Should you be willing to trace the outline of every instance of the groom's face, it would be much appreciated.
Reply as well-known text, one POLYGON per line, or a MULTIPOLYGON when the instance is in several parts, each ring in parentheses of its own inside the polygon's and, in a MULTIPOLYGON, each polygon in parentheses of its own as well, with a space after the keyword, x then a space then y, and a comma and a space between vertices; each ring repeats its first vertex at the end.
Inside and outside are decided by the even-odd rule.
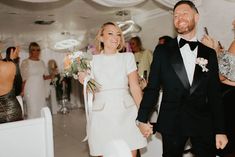
POLYGON ((178 33, 184 35, 189 33, 195 30, 196 24, 198 19, 198 15, 195 10, 192 9, 189 5, 185 4, 180 4, 182 5, 177 6, 174 11, 174 16, 173 21, 174 19, 174 25, 177 32, 178 33))

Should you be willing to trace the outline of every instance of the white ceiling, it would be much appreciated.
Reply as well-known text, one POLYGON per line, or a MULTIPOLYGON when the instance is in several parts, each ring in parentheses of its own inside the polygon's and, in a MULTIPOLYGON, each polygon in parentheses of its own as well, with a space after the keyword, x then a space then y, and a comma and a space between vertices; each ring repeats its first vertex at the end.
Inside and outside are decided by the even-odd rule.
MULTIPOLYGON (((103 23, 109 21, 120 21, 124 20, 133 19, 138 23, 138 21, 142 21, 157 15, 161 12, 168 8, 165 8, 154 0, 147 0, 140 4, 133 7, 122 8, 118 7, 107 7, 100 5, 96 3, 91 0, 59 0, 47 3, 37 3, 25 2, 29 0, 0 0, 0 22, 1 20, 0 28, 1 32, 0 37, 0 42, 10 42, 10 44, 18 43, 22 45, 23 43, 33 41, 45 41, 45 35, 48 40, 59 38, 63 32, 73 35, 85 34, 88 30, 90 35, 96 32, 95 28, 99 27, 103 23), (37 20, 50 21, 56 21, 50 25, 38 25, 33 23, 37 20), (128 10, 129 15, 125 16, 117 16, 116 13, 122 10, 128 10)), ((39 0, 44 1, 46 0, 39 0)))
POLYGON ((36 31, 52 31, 82 30, 86 30, 97 26, 104 22, 116 20, 121 20, 124 18, 129 18, 132 16, 136 16, 139 14, 145 14, 145 13, 159 8, 158 3, 152 0, 148 0, 134 7, 124 8, 113 8, 102 6, 90 0, 60 0, 56 2, 44 3, 33 3, 16 0, 0 0, 0 17, 1 23, 0 28, 2 33, 22 33, 36 31), (56 22, 48 26, 44 26, 36 25, 33 22, 37 20, 53 20, 56 22), (130 10, 130 16, 122 17, 115 15, 116 11, 123 9, 130 10))

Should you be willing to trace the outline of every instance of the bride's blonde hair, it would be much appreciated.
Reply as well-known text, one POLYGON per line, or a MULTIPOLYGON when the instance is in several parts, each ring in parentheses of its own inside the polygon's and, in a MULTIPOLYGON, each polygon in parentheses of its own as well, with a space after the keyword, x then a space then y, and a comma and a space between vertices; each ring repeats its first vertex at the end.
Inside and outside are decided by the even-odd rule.
POLYGON ((107 22, 103 24, 99 30, 95 38, 95 43, 96 49, 99 53, 100 52, 104 49, 104 45, 102 41, 100 41, 100 38, 103 34, 103 32, 106 26, 111 25, 115 26, 118 30, 120 32, 121 38, 120 43, 117 48, 118 51, 122 50, 123 46, 124 48, 125 42, 124 37, 122 31, 118 25, 114 22, 107 22))

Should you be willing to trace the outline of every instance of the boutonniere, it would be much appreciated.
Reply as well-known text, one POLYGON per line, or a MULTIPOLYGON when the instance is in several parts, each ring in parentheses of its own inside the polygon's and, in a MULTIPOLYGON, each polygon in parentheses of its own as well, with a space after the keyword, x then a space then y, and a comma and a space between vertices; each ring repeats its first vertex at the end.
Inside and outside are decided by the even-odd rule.
POLYGON ((202 68, 202 72, 208 72, 209 70, 210 69, 206 68, 207 63, 208 65, 208 60, 203 58, 198 57, 196 60, 196 64, 197 64, 202 68))

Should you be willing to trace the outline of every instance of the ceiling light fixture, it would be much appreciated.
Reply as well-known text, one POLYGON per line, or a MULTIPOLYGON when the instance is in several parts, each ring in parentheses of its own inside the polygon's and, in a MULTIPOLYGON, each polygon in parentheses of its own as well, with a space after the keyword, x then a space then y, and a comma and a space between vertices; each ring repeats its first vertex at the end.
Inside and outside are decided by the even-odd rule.
POLYGON ((86 34, 85 33, 81 33, 77 34, 66 31, 64 31, 59 34, 54 36, 55 41, 52 48, 55 50, 70 50, 76 48, 80 49, 87 44, 86 38, 86 34))
POLYGON ((129 20, 125 21, 118 21, 117 23, 119 27, 120 27, 124 35, 128 34, 129 33, 136 33, 140 32, 142 28, 132 20, 129 20))
POLYGON ((33 22, 36 24, 41 25, 50 25, 56 21, 52 20, 37 20, 33 22))
POLYGON ((67 39, 57 42, 56 43, 54 46, 54 48, 58 50, 62 50, 72 48, 78 45, 79 43, 77 40, 73 39, 67 39))

